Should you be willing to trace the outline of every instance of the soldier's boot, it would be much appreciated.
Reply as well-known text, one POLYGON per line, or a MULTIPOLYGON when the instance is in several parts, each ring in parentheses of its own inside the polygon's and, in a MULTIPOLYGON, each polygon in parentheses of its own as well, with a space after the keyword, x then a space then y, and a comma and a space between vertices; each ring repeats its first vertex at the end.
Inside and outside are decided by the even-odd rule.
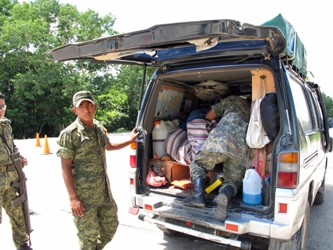
POLYGON ((17 250, 34 250, 26 243, 24 243, 24 244, 17 248, 17 250))
POLYGON ((234 195, 234 189, 232 186, 228 185, 229 186, 224 187, 218 195, 217 198, 217 206, 214 212, 214 217, 216 220, 223 221, 227 218, 228 214, 228 207, 230 200, 234 195))
POLYGON ((193 180, 193 186, 194 186, 191 194, 187 199, 186 197, 183 201, 183 204, 187 206, 202 207, 206 206, 205 205, 204 196, 204 190, 205 178, 200 178, 200 177, 193 180))

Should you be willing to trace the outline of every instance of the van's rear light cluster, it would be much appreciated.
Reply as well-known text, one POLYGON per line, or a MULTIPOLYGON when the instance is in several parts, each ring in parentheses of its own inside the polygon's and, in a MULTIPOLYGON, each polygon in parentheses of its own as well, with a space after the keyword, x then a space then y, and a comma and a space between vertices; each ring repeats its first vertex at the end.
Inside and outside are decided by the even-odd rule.
POLYGON ((297 187, 299 171, 299 157, 298 152, 292 151, 288 151, 290 152, 283 152, 279 154, 278 163, 278 164, 277 187, 284 188, 295 188, 297 187))
POLYGON ((138 167, 136 165, 136 149, 137 145, 136 142, 132 142, 130 146, 131 151, 130 154, 130 167, 134 168, 138 167))

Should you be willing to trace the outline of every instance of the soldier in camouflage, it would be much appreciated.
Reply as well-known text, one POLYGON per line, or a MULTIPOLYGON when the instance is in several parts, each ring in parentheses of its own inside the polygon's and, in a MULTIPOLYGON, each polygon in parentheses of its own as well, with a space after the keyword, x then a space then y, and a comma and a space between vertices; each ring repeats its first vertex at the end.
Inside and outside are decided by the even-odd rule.
POLYGON ((191 195, 183 201, 184 205, 201 207, 205 206, 204 195, 204 185, 207 172, 215 167, 216 164, 223 162, 223 171, 225 179, 220 189, 217 199, 217 207, 214 212, 214 216, 217 220, 224 221, 227 216, 227 210, 230 199, 236 195, 240 187, 244 176, 249 149, 246 142, 246 136, 247 128, 250 116, 251 103, 249 101, 237 96, 233 95, 221 100, 218 104, 213 105, 211 110, 207 113, 206 118, 210 121, 220 116, 221 119, 215 128, 211 131, 209 135, 195 159, 190 165, 190 172, 194 187, 191 195))
POLYGON ((79 246, 79 250, 101 250, 112 240, 118 227, 117 206, 112 196, 109 180, 106 167, 106 155, 105 150, 115 150, 123 148, 127 146, 137 138, 139 134, 136 129, 132 131, 129 138, 121 142, 114 143, 110 142, 105 129, 94 117, 97 106, 93 99, 92 94, 88 91, 80 91, 73 95, 73 112, 77 115, 77 119, 60 133, 57 143, 60 146, 57 152, 57 156, 61 158, 62 171, 64 182, 68 192, 74 222, 78 232, 79 246))
MULTIPOLYGON (((0 138, 0 224, 2 220, 2 207, 4 208, 8 216, 9 216, 12 229, 13 240, 17 250, 33 250, 28 244, 29 236, 26 231, 24 216, 22 208, 22 204, 15 207, 11 205, 12 200, 17 197, 16 192, 16 188, 11 186, 12 181, 18 181, 19 177, 14 165, 10 157, 10 152, 5 142, 0 138)), ((6 140, 9 147, 12 152, 18 152, 18 148, 14 144, 11 125, 9 120, 4 116, 6 111, 5 96, 0 92, 0 134, 2 134, 6 140)), ((23 166, 27 165, 27 160, 21 155, 22 165, 23 166)))

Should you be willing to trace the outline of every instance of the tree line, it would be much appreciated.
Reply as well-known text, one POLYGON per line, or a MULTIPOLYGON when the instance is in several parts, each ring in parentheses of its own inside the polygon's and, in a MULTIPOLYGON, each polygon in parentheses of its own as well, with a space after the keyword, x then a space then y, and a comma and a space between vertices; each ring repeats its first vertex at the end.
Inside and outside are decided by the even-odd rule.
POLYGON ((138 101, 143 69, 131 66, 116 66, 100 64, 93 64, 88 61, 73 61, 65 63, 54 62, 52 57, 45 52, 56 47, 69 43, 79 42, 105 36, 117 34, 113 27, 116 18, 111 14, 101 16, 93 10, 88 10, 84 12, 79 12, 76 7, 69 4, 61 4, 55 0, 39 0, 20 3, 16 0, 0 0, 0 91, 6 95, 7 110, 6 115, 12 122, 13 132, 16 138, 34 138, 36 133, 57 136, 62 129, 75 119, 75 115, 71 112, 72 102, 72 96, 77 90, 88 89, 93 93, 99 106, 95 117, 101 120, 110 132, 121 130, 128 130, 134 127, 138 106, 138 101))
MULTIPOLYGON (((117 34, 113 27, 116 19, 111 13, 103 16, 90 9, 80 13, 75 6, 68 4, 61 4, 56 0, 38 0, 20 3, 16 0, 0 0, 0 91, 6 95, 6 102, 7 106, 6 117, 12 120, 13 133, 17 139, 26 138, 34 138, 37 133, 51 137, 58 136, 60 131, 73 121, 75 117, 71 110, 72 104, 72 95, 79 90, 88 89, 93 93, 98 105, 96 116, 110 132, 127 131, 132 129, 135 125, 137 113, 143 68, 136 66, 121 66, 91 63, 85 60, 70 61, 63 63, 54 62, 53 58, 46 52, 62 45, 117 34)), ((329 97, 324 95, 329 116, 333 117, 333 100, 329 97)), ((147 80, 152 73, 154 69, 148 68, 147 80)))

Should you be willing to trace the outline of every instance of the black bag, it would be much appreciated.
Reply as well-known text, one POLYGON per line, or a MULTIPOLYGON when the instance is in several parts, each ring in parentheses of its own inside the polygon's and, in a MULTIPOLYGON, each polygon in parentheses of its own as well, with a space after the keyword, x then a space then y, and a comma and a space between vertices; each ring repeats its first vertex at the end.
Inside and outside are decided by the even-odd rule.
POLYGON ((270 140, 274 140, 279 132, 280 126, 279 114, 279 110, 277 102, 276 93, 267 93, 262 100, 260 104, 260 111, 262 122, 263 127, 267 135, 270 140))

